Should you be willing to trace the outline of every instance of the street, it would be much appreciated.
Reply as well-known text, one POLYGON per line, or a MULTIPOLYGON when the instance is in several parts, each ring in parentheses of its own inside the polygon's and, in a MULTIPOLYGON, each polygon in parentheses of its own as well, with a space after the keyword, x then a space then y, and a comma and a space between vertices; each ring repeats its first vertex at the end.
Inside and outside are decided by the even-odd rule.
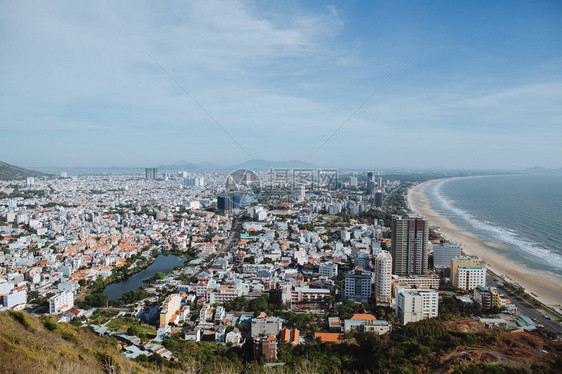
POLYGON ((488 275, 487 280, 487 286, 496 287, 501 294, 510 299, 512 303, 518 308, 518 315, 524 315, 532 319, 536 323, 542 325, 547 329, 559 335, 562 335, 562 325, 553 317, 549 317, 553 319, 547 319, 544 315, 548 315, 546 311, 536 309, 528 304, 528 303, 501 286, 498 283, 502 281, 497 277, 488 275))

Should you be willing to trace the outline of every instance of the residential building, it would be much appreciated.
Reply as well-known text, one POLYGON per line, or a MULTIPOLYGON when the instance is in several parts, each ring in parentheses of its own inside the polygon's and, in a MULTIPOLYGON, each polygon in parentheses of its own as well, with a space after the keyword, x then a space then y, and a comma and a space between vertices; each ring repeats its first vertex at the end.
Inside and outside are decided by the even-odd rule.
POLYGON ((477 286, 474 290, 474 300, 480 303, 481 304, 484 311, 488 311, 491 310, 492 306, 492 294, 488 288, 481 286, 477 286))
POLYGON ((426 275, 414 275, 398 277, 399 276, 393 276, 392 282, 394 287, 405 286, 409 286, 406 288, 431 289, 438 289, 440 284, 440 277, 434 273, 430 273, 426 275))
POLYGON ((227 343, 227 345, 230 341, 234 346, 238 346, 242 344, 243 343, 242 336, 238 328, 235 327, 233 330, 226 334, 225 343, 227 343))
POLYGON ((362 302, 363 303, 368 301, 372 294, 373 273, 363 270, 357 267, 356 269, 346 272, 345 277, 344 288, 343 292, 345 298, 358 302, 362 302))
POLYGON ((276 337, 272 335, 266 337, 258 338, 254 339, 254 354, 256 358, 260 355, 264 355, 267 361, 272 361, 277 359, 278 343, 276 337))
POLYGON ((353 259, 354 266, 356 267, 360 267, 365 270, 370 270, 370 264, 371 256, 369 253, 363 252, 359 252, 353 259))
POLYGON ((280 331, 280 341, 284 341, 293 345, 298 345, 300 341, 300 333, 298 329, 294 329, 284 328, 280 331))
POLYGON ((277 336, 282 327, 282 323, 280 319, 276 317, 267 317, 263 312, 261 315, 255 318, 252 318, 251 325, 251 337, 256 338, 262 336, 271 336, 269 335, 277 336))
POLYGON ((25 305, 27 301, 27 289, 24 285, 21 289, 19 287, 12 289, 7 293, 3 295, 3 306, 9 309, 11 309, 19 305, 25 305))
POLYGON ((181 294, 170 294, 165 300, 162 305, 160 313, 160 326, 163 327, 167 325, 174 320, 178 313, 181 306, 181 294))
POLYGON ((208 293, 209 297, 209 303, 212 304, 218 303, 220 304, 231 301, 242 295, 241 289, 237 287, 219 286, 217 289, 208 293))
POLYGON ((461 246, 454 244, 437 244, 433 246, 433 264, 435 268, 450 268, 451 264, 451 260, 457 257, 461 256, 461 246))
POLYGON ((428 273, 428 250, 429 228, 428 221, 419 216, 407 214, 402 216, 394 215, 392 220, 391 235, 391 251, 393 262, 393 274, 402 275, 410 275, 415 274, 420 275, 428 273))
POLYGON ((294 305, 305 303, 318 303, 323 301, 327 298, 329 298, 331 293, 329 289, 316 288, 304 287, 296 287, 291 293, 291 304, 294 305))
POLYGON ((374 263, 375 279, 375 298, 377 303, 388 303, 391 301, 392 281, 392 257, 389 251, 379 251, 375 257, 374 263))
POLYGON ((74 307, 74 295, 71 291, 66 291, 58 294, 59 295, 52 296, 49 300, 49 314, 57 314, 68 310, 74 307))
POLYGON ((472 290, 479 286, 486 286, 486 274, 487 270, 486 267, 458 267, 453 283, 454 286, 460 289, 468 290, 472 290))
POLYGON ((145 171, 145 179, 157 179, 158 168, 146 168, 145 171))
POLYGON ((414 322, 438 316, 438 292, 435 290, 423 290, 402 288, 397 291, 396 304, 396 314, 402 324, 406 324, 410 322, 414 322))
POLYGON ((451 260, 451 278, 453 286, 460 289, 469 290, 475 289, 478 285, 486 287, 486 274, 487 270, 485 261, 475 257, 466 257, 458 257, 451 260))
POLYGON ((328 263, 323 263, 319 265, 319 276, 324 276, 329 278, 333 278, 337 277, 338 273, 338 265, 330 262, 326 262, 328 263))

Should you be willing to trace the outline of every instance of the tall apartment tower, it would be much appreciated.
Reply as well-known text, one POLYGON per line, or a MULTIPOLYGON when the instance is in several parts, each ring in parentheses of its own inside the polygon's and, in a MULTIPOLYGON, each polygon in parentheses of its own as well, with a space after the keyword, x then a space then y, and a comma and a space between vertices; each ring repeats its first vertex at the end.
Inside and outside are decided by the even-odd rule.
POLYGON ((406 214, 402 216, 396 215, 393 216, 391 230, 391 251, 393 262, 392 273, 401 276, 410 275, 422 275, 428 273, 428 250, 429 228, 428 221, 417 215, 406 214))
POLYGON ((374 261, 375 277, 375 298, 377 303, 389 303, 391 300, 392 278, 392 257, 389 252, 381 250, 377 254, 374 261))
POLYGON ((157 177, 158 169, 156 168, 145 168, 145 179, 156 179, 157 177))

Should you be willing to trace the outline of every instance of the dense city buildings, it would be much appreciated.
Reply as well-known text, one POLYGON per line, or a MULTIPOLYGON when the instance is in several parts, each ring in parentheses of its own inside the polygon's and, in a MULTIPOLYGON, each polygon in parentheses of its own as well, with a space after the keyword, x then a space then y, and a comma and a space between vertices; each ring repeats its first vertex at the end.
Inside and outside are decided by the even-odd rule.
MULTIPOLYGON (((0 253, 0 283, 1 309, 35 309, 42 303, 48 306, 38 313, 48 313, 55 321, 68 322, 78 318, 99 334, 117 334, 111 321, 130 318, 155 331, 148 345, 134 336, 125 337, 130 344, 124 354, 128 357, 152 352, 167 360, 174 356, 160 344, 175 333, 185 341, 205 341, 239 347, 247 343, 257 357, 275 361, 284 345, 311 344, 315 339, 336 344, 345 341, 344 332, 387 334, 392 332, 392 322, 374 317, 395 313, 401 325, 438 316, 439 296, 436 290, 448 280, 428 270, 428 221, 416 215, 393 216, 389 226, 385 226, 386 214, 375 207, 375 199, 367 193, 365 178, 356 172, 357 188, 345 185, 332 196, 299 191, 302 184, 286 183, 287 202, 249 201, 247 192, 229 191, 224 182, 230 178, 222 173, 163 173, 163 178, 155 179, 150 176, 91 176, 33 180, 34 189, 49 192, 45 195, 0 199, 0 242, 4 249, 0 253), (147 269, 170 254, 175 257, 177 262, 140 283, 139 288, 110 297, 105 294, 115 283, 122 282, 121 274, 130 274, 147 269), (286 317, 287 309, 300 318, 326 313, 327 330, 318 332, 318 324, 294 326, 286 317), (125 315, 113 316, 99 324, 89 317, 97 310, 111 310, 117 306, 125 315), (375 314, 357 313, 345 318, 337 317, 338 308, 377 310, 375 314), (364 211, 366 219, 347 219, 358 216, 364 211), (283 318, 274 311, 284 309, 283 318)), ((474 290, 474 299, 488 311, 511 306, 495 289, 484 287, 485 265, 477 259, 458 257, 460 246, 434 244, 433 255, 437 270, 448 258, 454 275, 450 281, 460 289, 474 290)), ((386 192, 398 186, 390 180, 386 192)), ((10 187, 0 186, 2 192, 11 193, 10 187)), ((26 180, 21 182, 22 187, 31 184, 26 180)))
POLYGON ((426 274, 428 271, 428 250, 429 228, 428 221, 418 215, 404 215, 402 216, 394 215, 392 219, 391 235, 391 251, 393 262, 393 274, 402 275, 426 274))

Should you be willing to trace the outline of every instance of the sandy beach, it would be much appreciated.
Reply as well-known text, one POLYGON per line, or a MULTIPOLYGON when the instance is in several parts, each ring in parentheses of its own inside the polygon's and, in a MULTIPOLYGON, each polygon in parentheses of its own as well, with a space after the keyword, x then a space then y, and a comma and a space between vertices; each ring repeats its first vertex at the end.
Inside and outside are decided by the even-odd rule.
MULTIPOLYGON (((410 209, 425 217, 434 226, 438 226, 441 234, 451 241, 461 245, 465 253, 475 255, 485 260, 488 264, 488 268, 497 274, 508 277, 522 286, 529 292, 536 294, 541 302, 548 305, 562 305, 562 279, 548 273, 527 268, 484 246, 480 237, 465 230, 455 225, 448 219, 432 209, 430 202, 425 193, 426 189, 441 180, 432 180, 420 184, 410 189, 407 197, 410 209)), ((501 247, 498 251, 509 252, 501 247)), ((492 241, 487 244, 496 247, 492 241)))

